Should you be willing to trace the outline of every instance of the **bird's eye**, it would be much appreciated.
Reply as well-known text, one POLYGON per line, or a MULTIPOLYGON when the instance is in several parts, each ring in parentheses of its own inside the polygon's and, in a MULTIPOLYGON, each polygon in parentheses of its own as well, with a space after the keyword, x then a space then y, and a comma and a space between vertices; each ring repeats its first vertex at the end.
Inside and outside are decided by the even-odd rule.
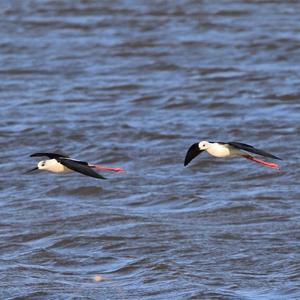
POLYGON ((44 162, 40 165, 44 167, 45 166, 45 162, 44 162))

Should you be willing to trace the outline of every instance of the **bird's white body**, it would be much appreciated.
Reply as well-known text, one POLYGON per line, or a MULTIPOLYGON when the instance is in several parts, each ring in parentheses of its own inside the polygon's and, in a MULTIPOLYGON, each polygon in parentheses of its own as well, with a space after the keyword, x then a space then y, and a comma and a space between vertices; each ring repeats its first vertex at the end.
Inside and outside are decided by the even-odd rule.
POLYGON ((52 159, 48 160, 44 160, 39 162, 38 165, 38 169, 43 170, 44 170, 55 173, 64 173, 73 171, 71 170, 63 165, 64 164, 59 163, 56 159, 52 159))
POLYGON ((205 150, 211 155, 215 157, 220 157, 222 158, 239 156, 243 154, 243 152, 230 146, 227 144, 212 143, 204 141, 199 143, 199 149, 201 150, 205 150))
POLYGON ((224 158, 229 157, 233 157, 238 156, 242 154, 242 152, 233 148, 226 144, 212 143, 211 143, 206 151, 210 154, 215 157, 220 157, 224 158))

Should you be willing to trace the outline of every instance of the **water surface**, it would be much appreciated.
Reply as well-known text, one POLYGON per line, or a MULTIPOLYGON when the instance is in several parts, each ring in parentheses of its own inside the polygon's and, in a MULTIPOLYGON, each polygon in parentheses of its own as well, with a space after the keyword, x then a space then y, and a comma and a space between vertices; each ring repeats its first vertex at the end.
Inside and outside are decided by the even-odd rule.
POLYGON ((0 299, 299 299, 300 196, 299 179, 300 50, 299 1, 191 1, 58 1, 40 0, 36 1, 9 1, 1 3, 0 38, 1 121, 0 228, 0 264, 0 299), (206 139, 220 141, 241 141, 262 148, 283 158, 281 171, 272 170, 242 159, 218 160, 203 154, 192 162, 188 168, 183 167, 184 156, 191 143, 206 139), (28 156, 32 153, 43 151, 62 151, 75 158, 125 168, 126 174, 101 173, 110 179, 102 181, 75 174, 56 175, 44 172, 25 176, 22 172, 33 167, 37 160, 28 156))

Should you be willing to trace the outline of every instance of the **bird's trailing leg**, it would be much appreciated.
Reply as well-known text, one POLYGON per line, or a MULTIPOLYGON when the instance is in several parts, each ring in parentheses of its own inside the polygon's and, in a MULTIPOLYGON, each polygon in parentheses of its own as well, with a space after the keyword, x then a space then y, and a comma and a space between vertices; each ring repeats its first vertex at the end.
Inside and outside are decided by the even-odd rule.
POLYGON ((243 157, 247 159, 255 162, 270 168, 275 169, 279 169, 279 167, 276 163, 272 163, 261 160, 254 157, 250 155, 242 155, 243 157))
POLYGON ((121 173, 119 172, 124 172, 126 171, 122 168, 115 168, 102 166, 96 165, 90 165, 90 167, 100 170, 111 171, 121 173))

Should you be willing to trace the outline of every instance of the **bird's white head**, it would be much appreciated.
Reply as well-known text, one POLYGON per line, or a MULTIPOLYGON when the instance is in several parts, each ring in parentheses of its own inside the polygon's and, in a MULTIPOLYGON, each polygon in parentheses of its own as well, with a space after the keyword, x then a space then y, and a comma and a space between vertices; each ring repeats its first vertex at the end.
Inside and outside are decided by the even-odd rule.
POLYGON ((47 167, 47 160, 42 160, 44 161, 40 161, 37 166, 38 168, 38 169, 42 170, 45 169, 43 170, 47 169, 48 165, 47 167))
POLYGON ((60 172, 64 171, 64 167, 60 164, 54 159, 49 159, 51 160, 47 160, 39 161, 36 167, 26 172, 27 173, 29 173, 36 170, 44 170, 52 172, 60 172))
POLYGON ((199 142, 198 146, 200 150, 207 150, 210 146, 211 144, 207 141, 203 141, 199 142))

